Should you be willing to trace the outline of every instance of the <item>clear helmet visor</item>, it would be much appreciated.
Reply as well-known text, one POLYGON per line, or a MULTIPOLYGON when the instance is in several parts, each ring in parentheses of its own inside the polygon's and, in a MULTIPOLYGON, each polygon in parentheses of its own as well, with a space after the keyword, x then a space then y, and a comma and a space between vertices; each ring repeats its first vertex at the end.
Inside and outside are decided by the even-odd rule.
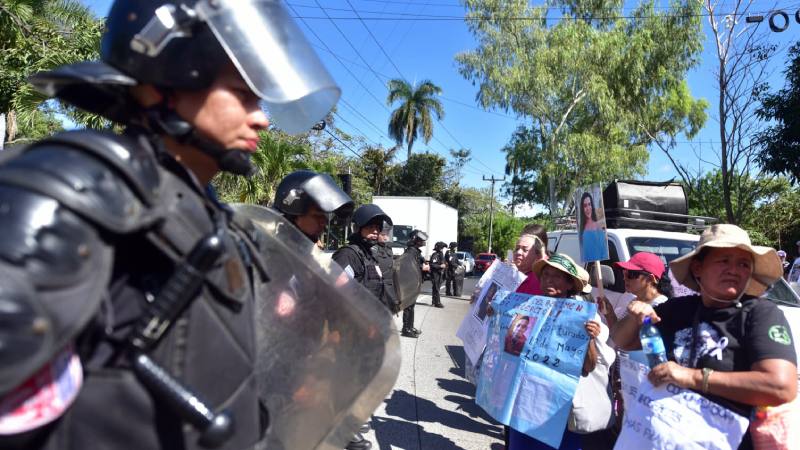
POLYGON ((197 15, 205 21, 248 85, 265 103, 271 118, 277 127, 289 133, 298 133, 308 130, 331 110, 340 97, 341 91, 281 2, 273 0, 200 0, 196 6, 197 15))

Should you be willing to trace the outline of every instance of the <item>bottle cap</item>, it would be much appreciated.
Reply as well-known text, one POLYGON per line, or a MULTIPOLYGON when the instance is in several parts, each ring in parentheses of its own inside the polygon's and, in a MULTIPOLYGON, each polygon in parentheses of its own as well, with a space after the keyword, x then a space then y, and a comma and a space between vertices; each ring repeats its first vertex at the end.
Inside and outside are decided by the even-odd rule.
POLYGON ((650 325, 651 323, 651 318, 650 316, 646 316, 643 321, 643 325, 650 325))

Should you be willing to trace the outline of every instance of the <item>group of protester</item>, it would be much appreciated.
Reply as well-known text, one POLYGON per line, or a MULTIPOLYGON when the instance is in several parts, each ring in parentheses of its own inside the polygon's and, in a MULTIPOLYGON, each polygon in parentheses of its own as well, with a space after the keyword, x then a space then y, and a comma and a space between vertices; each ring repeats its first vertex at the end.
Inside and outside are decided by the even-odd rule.
MULTIPOLYGON (((590 339, 567 426, 559 449, 606 449, 614 446, 624 408, 619 393, 619 376, 614 363, 618 353, 643 360, 638 331, 647 317, 656 325, 663 337, 669 361, 655 366, 648 374, 649 381, 657 387, 669 383, 695 391, 745 417, 753 419, 756 408, 780 405, 795 401, 798 387, 797 358, 789 325, 781 310, 772 302, 758 298, 784 273, 781 261, 774 249, 752 245, 747 232, 734 225, 714 225, 704 230, 696 249, 669 263, 670 271, 677 281, 695 291, 694 295, 673 298, 664 261, 657 254, 638 252, 628 261, 615 263, 623 272, 626 292, 635 296, 622 316, 618 318, 606 297, 592 298, 589 273, 564 254, 548 254, 545 227, 532 223, 522 231, 514 252, 514 265, 527 276, 516 292, 560 298, 572 298, 598 303, 598 314, 584 325, 590 339), (597 378, 608 385, 607 395, 581 389, 597 378)), ((511 450, 530 449, 550 449, 548 445, 506 426, 506 448, 511 450)), ((740 449, 754 448, 749 431, 741 441, 740 449)))

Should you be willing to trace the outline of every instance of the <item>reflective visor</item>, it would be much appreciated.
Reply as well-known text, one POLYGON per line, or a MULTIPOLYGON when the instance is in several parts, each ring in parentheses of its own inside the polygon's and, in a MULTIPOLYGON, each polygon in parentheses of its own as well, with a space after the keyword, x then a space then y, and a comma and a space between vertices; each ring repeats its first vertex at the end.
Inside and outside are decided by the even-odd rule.
POLYGON ((272 0, 200 0, 195 7, 199 18, 204 20, 254 93, 263 99, 275 125, 288 133, 299 133, 307 130, 326 115, 337 102, 341 92, 299 28, 280 2, 272 0))

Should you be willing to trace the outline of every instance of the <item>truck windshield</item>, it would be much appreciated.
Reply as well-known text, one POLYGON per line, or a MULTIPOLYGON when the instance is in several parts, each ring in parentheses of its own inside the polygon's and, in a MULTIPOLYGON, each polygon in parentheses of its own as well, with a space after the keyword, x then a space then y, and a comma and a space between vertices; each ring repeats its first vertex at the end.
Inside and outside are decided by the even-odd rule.
POLYGON ((393 227, 392 246, 405 247, 410 237, 411 232, 413 231, 413 227, 405 225, 394 225, 393 227))
POLYGON ((630 255, 641 252, 648 252, 656 254, 660 256, 668 263, 675 259, 692 251, 698 242, 691 240, 687 240, 667 238, 630 237, 626 239, 630 255))

